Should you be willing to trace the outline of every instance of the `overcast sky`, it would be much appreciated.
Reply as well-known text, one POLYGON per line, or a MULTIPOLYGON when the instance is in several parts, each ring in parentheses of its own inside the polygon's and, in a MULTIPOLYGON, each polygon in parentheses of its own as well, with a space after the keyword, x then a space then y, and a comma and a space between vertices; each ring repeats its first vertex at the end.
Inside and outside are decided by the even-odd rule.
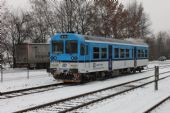
MULTIPOLYGON (((170 31, 170 0, 137 0, 138 2, 142 2, 144 7, 145 12, 149 15, 152 25, 151 28, 155 33, 161 31, 170 31)), ((29 9, 29 4, 28 0, 5 0, 9 5, 12 10, 15 9, 15 10, 18 9, 29 9)), ((126 6, 134 0, 120 0, 118 1, 122 1, 122 3, 126 5, 126 6)), ((0 0, 1 1, 3 0, 0 0)))

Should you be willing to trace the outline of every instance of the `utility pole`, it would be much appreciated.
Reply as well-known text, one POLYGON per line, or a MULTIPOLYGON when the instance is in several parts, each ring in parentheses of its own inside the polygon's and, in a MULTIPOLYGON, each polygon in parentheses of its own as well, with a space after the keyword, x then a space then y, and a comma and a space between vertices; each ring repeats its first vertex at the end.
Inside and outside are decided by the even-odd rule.
POLYGON ((27 44, 27 79, 29 79, 29 69, 30 68, 29 61, 29 44, 27 44))
POLYGON ((0 65, 1 71, 1 82, 3 82, 3 69, 2 64, 0 65))
POLYGON ((155 66, 155 91, 159 90, 158 89, 158 85, 159 75, 159 66, 155 66))
POLYGON ((0 63, 1 75, 1 82, 3 82, 3 65, 2 67, 3 61, 3 56, 4 55, 0 54, 0 63))

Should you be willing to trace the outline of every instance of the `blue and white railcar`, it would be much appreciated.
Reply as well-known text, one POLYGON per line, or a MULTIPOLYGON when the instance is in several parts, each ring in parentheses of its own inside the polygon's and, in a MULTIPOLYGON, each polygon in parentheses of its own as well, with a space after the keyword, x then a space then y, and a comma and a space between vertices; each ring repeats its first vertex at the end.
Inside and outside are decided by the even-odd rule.
POLYGON ((79 82, 94 79, 113 76, 115 72, 132 72, 141 71, 148 63, 148 45, 144 43, 136 43, 128 41, 121 40, 117 40, 109 38, 98 37, 82 35, 71 33, 59 33, 61 34, 57 34, 51 39, 50 50, 50 68, 52 75, 53 73, 54 78, 63 80, 65 82, 79 82))

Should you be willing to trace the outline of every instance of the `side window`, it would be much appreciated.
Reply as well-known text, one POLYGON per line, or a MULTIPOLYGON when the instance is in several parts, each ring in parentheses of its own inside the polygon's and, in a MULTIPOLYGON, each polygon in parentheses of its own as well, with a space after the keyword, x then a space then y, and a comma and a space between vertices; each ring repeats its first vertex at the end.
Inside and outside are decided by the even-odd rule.
POLYGON ((148 52, 149 51, 145 50, 145 55, 146 59, 148 56, 148 52))
POLYGON ((80 49, 80 55, 88 55, 88 46, 83 44, 81 44, 80 49))
POLYGON ((88 55, 88 45, 85 45, 85 55, 88 55))
POLYGON ((116 48, 114 50, 114 56, 115 58, 119 58, 119 50, 120 49, 116 48))
POLYGON ((106 59, 107 57, 107 48, 102 48, 102 59, 106 59))
POLYGON ((99 48, 98 47, 94 47, 93 50, 93 59, 99 59, 99 48))
POLYGON ((129 49, 126 49, 126 58, 129 58, 129 49))
POLYGON ((141 57, 144 57, 144 50, 140 50, 142 51, 141 55, 142 53, 141 57))
POLYGON ((81 44, 80 49, 81 47, 80 51, 80 55, 85 55, 85 48, 84 44, 81 44))
POLYGON ((124 49, 120 49, 120 58, 124 58, 124 49))
POLYGON ((140 54, 141 54, 140 50, 138 50, 138 58, 140 58, 140 54))

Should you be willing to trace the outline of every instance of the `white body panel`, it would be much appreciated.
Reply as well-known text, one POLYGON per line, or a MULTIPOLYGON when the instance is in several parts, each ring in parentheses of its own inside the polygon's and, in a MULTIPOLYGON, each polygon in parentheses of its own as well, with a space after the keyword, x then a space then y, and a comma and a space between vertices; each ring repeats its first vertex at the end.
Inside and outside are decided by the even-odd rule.
MULTIPOLYGON (((75 63, 59 62, 54 62, 50 64, 50 68, 55 68, 61 72, 63 72, 63 70, 76 69, 78 69, 79 73, 87 73, 91 72, 104 71, 108 71, 109 67, 108 66, 108 61, 103 61, 101 62, 83 62, 75 63)), ((120 61, 112 61, 112 70, 127 68, 131 68, 134 67, 134 60, 122 60, 120 61)), ((142 60, 137 60, 137 67, 140 66, 146 66, 148 63, 148 59, 140 59, 142 60)))
POLYGON ((122 60, 120 61, 114 61, 112 62, 112 66, 113 70, 118 69, 126 68, 133 67, 134 67, 134 61, 132 60, 122 60))
POLYGON ((144 66, 148 64, 148 59, 139 59, 141 60, 137 60, 137 66, 144 66))

